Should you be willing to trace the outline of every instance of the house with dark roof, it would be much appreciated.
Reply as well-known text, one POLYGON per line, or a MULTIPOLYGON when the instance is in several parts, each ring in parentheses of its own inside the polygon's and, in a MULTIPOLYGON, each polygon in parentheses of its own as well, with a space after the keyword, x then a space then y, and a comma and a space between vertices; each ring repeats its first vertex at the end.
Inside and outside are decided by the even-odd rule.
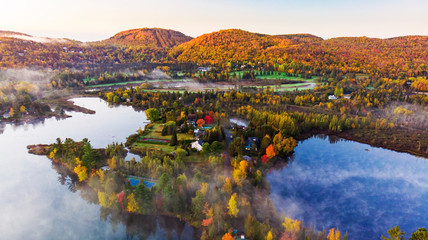
POLYGON ((260 146, 260 142, 258 138, 256 137, 248 137, 246 141, 245 142, 245 150, 249 151, 253 149, 253 150, 257 151, 258 150, 260 146))

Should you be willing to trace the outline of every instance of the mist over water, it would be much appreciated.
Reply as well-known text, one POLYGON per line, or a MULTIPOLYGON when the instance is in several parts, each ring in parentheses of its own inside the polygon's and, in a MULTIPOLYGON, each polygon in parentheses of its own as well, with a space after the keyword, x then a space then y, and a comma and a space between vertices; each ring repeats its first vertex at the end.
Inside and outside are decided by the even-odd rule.
MULTIPOLYGON (((79 98, 74 100, 76 104, 97 111, 94 115, 71 112, 72 117, 64 120, 48 119, 41 123, 30 125, 13 126, 8 124, 4 126, 4 132, 0 136, 0 239, 126 239, 128 230, 124 224, 118 223, 114 229, 109 218, 106 222, 100 218, 100 206, 96 204, 90 204, 81 197, 82 191, 76 191, 71 188, 71 180, 66 178, 65 185, 60 184, 63 180, 49 159, 43 156, 36 156, 27 153, 26 145, 42 143, 48 144, 54 142, 58 136, 63 140, 67 137, 72 138, 77 141, 88 138, 93 146, 97 148, 106 146, 114 141, 125 142, 126 138, 148 122, 143 112, 136 112, 130 107, 121 106, 115 107, 108 107, 107 103, 97 98, 79 98)), ((178 239, 177 232, 181 231, 181 239, 190 239, 194 231, 184 222, 166 229, 162 219, 155 216, 148 219, 144 218, 135 220, 150 222, 148 239, 178 239)), ((144 229, 144 223, 136 226, 130 220, 127 227, 144 229)))
POLYGON ((427 227, 428 219, 428 159, 420 158, 404 153, 400 153, 355 142, 340 140, 336 143, 330 142, 328 138, 313 137, 307 140, 300 142, 290 163, 285 167, 273 171, 266 177, 271 185, 271 196, 278 210, 282 210, 288 216, 301 220, 307 225, 311 225, 319 230, 333 228, 339 228, 342 234, 349 233, 349 239, 380 239, 381 235, 386 236, 387 230, 397 225, 405 232, 410 233, 421 227, 427 227))

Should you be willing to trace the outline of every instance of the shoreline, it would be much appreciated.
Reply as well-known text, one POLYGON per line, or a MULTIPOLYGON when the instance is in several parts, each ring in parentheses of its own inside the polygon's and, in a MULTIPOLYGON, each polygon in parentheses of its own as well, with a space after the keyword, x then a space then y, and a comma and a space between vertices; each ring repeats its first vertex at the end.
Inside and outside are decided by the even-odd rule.
MULTIPOLYGON (((87 108, 76 105, 71 99, 81 97, 94 97, 94 96, 79 94, 74 95, 63 98, 62 97, 51 99, 41 100, 44 102, 49 105, 50 105, 51 109, 57 107, 61 107, 63 111, 67 111, 80 112, 86 114, 95 114, 95 111, 87 108)), ((36 124, 50 118, 54 117, 58 119, 65 119, 73 116, 64 113, 54 111, 49 112, 45 112, 42 116, 29 115, 25 115, 19 118, 10 118, 0 119, 0 123, 7 123, 21 125, 25 123, 30 124, 36 124)))

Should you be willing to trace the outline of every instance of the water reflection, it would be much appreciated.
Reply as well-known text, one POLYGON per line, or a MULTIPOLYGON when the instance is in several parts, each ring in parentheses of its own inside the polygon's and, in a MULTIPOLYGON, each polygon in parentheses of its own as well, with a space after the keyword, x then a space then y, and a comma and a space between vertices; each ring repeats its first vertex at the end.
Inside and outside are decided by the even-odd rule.
MULTIPOLYGON (((154 215, 146 215, 132 214, 127 212, 100 207, 100 221, 110 223, 113 233, 117 230, 119 225, 125 225, 126 239, 166 239, 171 240, 190 239, 194 239, 196 232, 185 222, 173 217, 154 215)), ((78 191, 81 198, 91 204, 98 204, 98 199, 97 192, 85 184, 78 181, 78 178, 67 168, 64 165, 52 162, 52 167, 58 174, 58 181, 63 185, 67 187, 69 191, 74 192, 78 191)))
POLYGON ((271 185, 271 196, 277 208, 283 211, 289 216, 302 220, 308 225, 312 225, 320 230, 338 226, 342 233, 348 231, 351 239, 380 239, 381 234, 386 235, 386 230, 398 225, 406 232, 413 232, 419 227, 426 227, 428 212, 428 179, 425 175, 428 171, 428 163, 427 159, 415 157, 409 154, 400 153, 334 137, 322 136, 316 136, 304 141, 300 142, 295 152, 294 159, 286 165, 280 166, 268 174, 267 178, 271 185))
MULTIPOLYGON (((0 136, 0 197, 0 239, 28 239, 28 235, 33 239, 125 239, 131 228, 146 227, 134 225, 130 228, 126 223, 133 222, 120 214, 121 218, 112 218, 110 214, 106 221, 100 218, 101 208, 96 202, 92 192, 85 189, 67 174, 68 170, 54 164, 45 157, 28 154, 26 146, 32 144, 48 144, 54 142, 58 137, 64 139, 68 137, 79 141, 87 137, 95 148, 105 147, 113 142, 125 142, 127 136, 135 132, 139 127, 143 128, 147 121, 143 112, 136 112, 131 107, 121 106, 113 107, 98 98, 78 98, 73 100, 76 104, 97 111, 93 115, 71 112, 66 112, 73 117, 60 120, 53 118, 38 122, 21 124, 3 124, 3 132, 0 136), (112 222, 116 221, 113 229, 112 222)), ((148 225, 160 221, 159 226, 148 233, 151 239, 162 239, 170 234, 173 238, 181 233, 181 239, 192 239, 193 230, 187 225, 180 223, 185 225, 184 230, 171 224, 172 229, 156 218, 150 219, 144 218, 148 225)), ((135 234, 134 239, 140 238, 135 234)))

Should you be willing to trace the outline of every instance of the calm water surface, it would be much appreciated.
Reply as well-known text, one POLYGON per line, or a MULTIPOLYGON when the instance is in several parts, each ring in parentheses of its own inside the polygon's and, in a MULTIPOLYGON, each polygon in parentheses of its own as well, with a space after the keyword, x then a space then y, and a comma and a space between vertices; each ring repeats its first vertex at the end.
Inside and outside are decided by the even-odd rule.
POLYGON ((138 239, 137 235, 145 239, 178 239, 179 234, 182 239, 193 239, 193 229, 186 223, 162 217, 140 217, 136 216, 115 218, 113 225, 111 217, 103 218, 105 214, 97 204, 90 204, 81 197, 82 192, 71 189, 67 185, 71 186, 70 179, 65 181, 52 164, 50 160, 45 157, 28 154, 26 146, 30 144, 53 143, 58 136, 63 140, 67 137, 77 140, 88 138, 95 148, 104 147, 113 142, 125 142, 126 138, 148 122, 143 112, 135 112, 131 107, 121 106, 112 108, 108 107, 107 103, 97 98, 76 98, 76 104, 95 110, 97 114, 91 115, 71 112, 72 117, 64 120, 48 119, 42 123, 22 126, 4 125, 0 140, 0 239, 124 239, 135 234, 134 239, 138 239))
POLYGON ((343 234, 347 231, 351 240, 364 239, 379 239, 382 234, 386 236, 387 230, 397 225, 405 232, 410 233, 421 227, 428 227, 428 159, 420 158, 408 154, 396 152, 350 141, 340 141, 333 143, 327 138, 319 136, 311 138, 301 142, 295 150, 294 159, 285 167, 274 170, 269 173, 267 178, 271 185, 271 195, 276 207, 287 215, 303 221, 307 225, 311 225, 320 230, 334 227, 339 229, 343 234))

